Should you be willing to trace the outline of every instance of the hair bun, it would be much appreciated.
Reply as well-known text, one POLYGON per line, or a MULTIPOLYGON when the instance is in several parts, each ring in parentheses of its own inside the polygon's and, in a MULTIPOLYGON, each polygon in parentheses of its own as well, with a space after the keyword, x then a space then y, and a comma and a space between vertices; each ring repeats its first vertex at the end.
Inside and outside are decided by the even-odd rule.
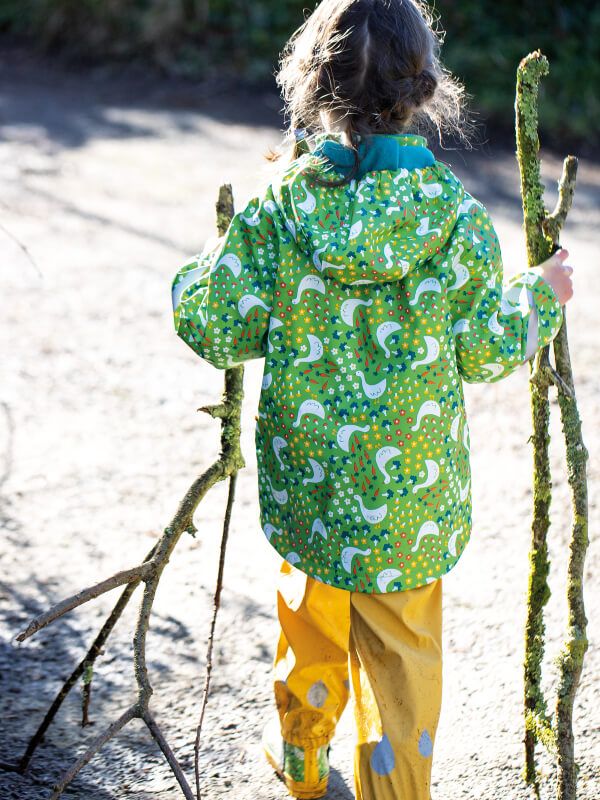
POLYGON ((429 69, 425 69, 415 75, 413 79, 413 84, 412 99, 415 105, 421 105, 433 97, 437 86, 437 80, 434 74, 429 69))

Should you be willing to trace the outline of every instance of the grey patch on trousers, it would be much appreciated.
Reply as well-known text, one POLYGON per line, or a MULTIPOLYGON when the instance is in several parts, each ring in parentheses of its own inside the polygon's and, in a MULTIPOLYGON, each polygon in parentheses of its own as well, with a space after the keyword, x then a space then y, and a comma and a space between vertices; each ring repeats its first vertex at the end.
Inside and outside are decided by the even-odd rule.
POLYGON ((320 680, 312 684, 307 693, 307 699, 311 705, 317 708, 322 708, 328 696, 329 692, 323 681, 320 680))

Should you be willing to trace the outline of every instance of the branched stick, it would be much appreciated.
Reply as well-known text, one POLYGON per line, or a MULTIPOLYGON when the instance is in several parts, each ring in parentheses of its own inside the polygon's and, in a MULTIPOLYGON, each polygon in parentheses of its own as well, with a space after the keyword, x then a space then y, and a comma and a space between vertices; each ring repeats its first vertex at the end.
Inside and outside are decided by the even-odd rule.
MULTIPOLYGON (((231 477, 228 502, 226 510, 209 650, 209 656, 212 660, 212 644, 222 584, 225 550, 235 489, 235 475, 244 465, 240 444, 243 391, 243 365, 225 371, 225 389, 222 404, 205 410, 221 420, 221 452, 218 460, 193 482, 180 504, 176 514, 147 558, 136 568, 121 572, 69 598, 35 619, 19 637, 21 641, 67 612, 120 585, 127 584, 126 588, 88 653, 65 683, 30 743, 18 767, 25 768, 65 697, 79 677, 91 667, 136 587, 142 581, 145 585, 133 640, 134 672, 138 690, 137 701, 116 721, 94 738, 84 753, 61 778, 54 790, 51 800, 56 800, 95 754, 129 722, 136 718, 142 719, 163 753, 187 800, 195 799, 181 768, 149 709, 149 703, 153 692, 148 673, 146 659, 146 639, 154 601, 160 579, 173 551, 184 533, 196 533, 193 517, 198 505, 210 489, 221 480, 231 477)), ((233 201, 230 185, 220 189, 217 211, 219 232, 223 234, 233 213, 233 201)), ((203 702, 203 718, 210 681, 208 673, 203 702)), ((84 719, 87 710, 84 702, 84 719)))
MULTIPOLYGON (((559 777, 557 792, 558 800, 576 800, 576 771, 572 725, 573 704, 587 646, 586 623, 582 591, 584 562, 587 545, 587 479, 585 469, 587 451, 583 444, 567 341, 566 313, 563 307, 563 325, 554 340, 555 368, 549 362, 549 345, 540 350, 531 366, 530 384, 533 425, 534 502, 525 643, 524 684, 525 724, 525 780, 533 786, 539 798, 540 788, 535 763, 535 746, 538 741, 557 756, 559 777), (569 627, 567 640, 559 659, 560 676, 555 721, 549 719, 546 700, 540 687, 545 635, 543 609, 550 595, 547 579, 549 571, 547 538, 552 485, 548 450, 550 410, 547 391, 552 384, 556 386, 566 444, 568 477, 572 495, 574 518, 568 570, 568 589, 569 627)), ((548 60, 538 50, 522 60, 517 71, 516 122, 517 154, 520 172, 528 261, 532 267, 547 259, 558 246, 559 235, 571 206, 575 187, 577 160, 569 155, 564 162, 556 208, 548 215, 543 202, 543 188, 540 177, 537 101, 539 81, 548 71, 548 60)))

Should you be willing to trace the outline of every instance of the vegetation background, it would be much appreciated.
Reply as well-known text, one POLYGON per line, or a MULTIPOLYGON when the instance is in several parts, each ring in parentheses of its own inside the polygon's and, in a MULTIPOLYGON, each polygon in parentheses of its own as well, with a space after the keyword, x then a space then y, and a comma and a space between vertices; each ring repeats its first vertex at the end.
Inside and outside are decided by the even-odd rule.
MULTIPOLYGON (((271 81, 279 52, 290 34, 317 3, 313 0, 186 0, 0 0, 0 32, 32 41, 41 50, 54 52, 73 62, 109 61, 116 64, 135 63, 154 66, 169 74, 210 80, 217 76, 245 77, 249 83, 261 84, 271 81)), ((550 59, 551 72, 541 89, 552 102, 541 102, 541 132, 547 145, 578 143, 580 153, 594 151, 600 143, 600 6, 597 0, 548 0, 542 4, 535 0, 438 0, 432 5, 446 34, 443 56, 446 66, 463 81, 472 97, 472 106, 498 128, 513 132, 512 106, 514 98, 515 64, 527 53, 539 47, 550 59)))

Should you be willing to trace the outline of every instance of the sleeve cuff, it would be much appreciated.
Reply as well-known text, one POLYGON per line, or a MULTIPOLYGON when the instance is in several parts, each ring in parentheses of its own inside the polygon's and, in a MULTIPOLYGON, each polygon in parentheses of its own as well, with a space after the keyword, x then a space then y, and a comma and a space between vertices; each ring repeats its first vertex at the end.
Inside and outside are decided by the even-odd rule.
POLYGON ((530 348, 529 334, 531 331, 531 338, 537 341, 534 352, 549 344, 559 332, 563 322, 563 309, 552 286, 536 272, 528 271, 527 276, 528 294, 532 310, 531 318, 535 315, 535 322, 530 321, 530 327, 528 331, 527 351, 530 355, 525 357, 531 357, 530 348), (537 338, 532 330, 533 326, 537 327, 537 338))

